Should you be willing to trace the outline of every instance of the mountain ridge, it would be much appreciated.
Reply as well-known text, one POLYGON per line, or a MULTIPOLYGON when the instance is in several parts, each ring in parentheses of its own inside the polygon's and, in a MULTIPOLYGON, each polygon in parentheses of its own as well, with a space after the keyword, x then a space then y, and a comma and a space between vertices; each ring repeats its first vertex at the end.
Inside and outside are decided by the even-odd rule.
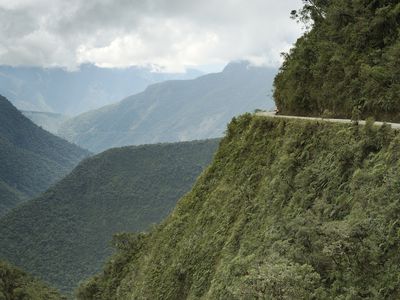
POLYGON ((272 108, 272 101, 267 102, 269 89, 268 82, 272 85, 272 81, 276 70, 262 67, 255 67, 246 62, 237 62, 229 65, 220 73, 208 74, 192 80, 182 80, 168 81, 151 85, 142 93, 127 98, 116 104, 104 107, 99 110, 89 112, 69 120, 61 127, 59 134, 63 137, 94 152, 98 152, 112 147, 163 142, 173 142, 198 139, 214 138, 222 136, 227 124, 234 115, 262 107, 272 108))
POLYGON ((0 219, 0 258, 5 259, 59 288, 64 292, 70 294, 80 281, 98 271, 104 259, 112 253, 110 245, 113 234, 126 231, 140 232, 146 230, 154 223, 158 223, 173 209, 177 200, 187 192, 196 178, 210 162, 220 140, 208 140, 182 143, 134 146, 112 149, 84 160, 68 175, 41 195, 19 206, 0 219))
POLYGON ((4 97, 0 96, 0 164, 2 167, 0 171, 0 189, 3 191, 0 194, 0 215, 2 215, 18 204, 44 191, 51 185, 68 173, 78 162, 89 155, 89 152, 60 138, 53 135, 37 126, 24 116, 4 97))

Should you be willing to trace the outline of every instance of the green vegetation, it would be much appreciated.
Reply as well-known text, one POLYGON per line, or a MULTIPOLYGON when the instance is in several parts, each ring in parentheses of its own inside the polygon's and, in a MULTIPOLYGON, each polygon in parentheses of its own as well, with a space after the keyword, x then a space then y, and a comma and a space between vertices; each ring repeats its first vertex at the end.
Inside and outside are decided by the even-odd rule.
POLYGON ((76 164, 90 153, 59 138, 38 127, 25 117, 5 98, 0 95, 0 206, 0 216, 4 214, 19 203, 28 198, 36 195, 45 190, 52 184, 71 171, 76 164))
POLYGON ((81 286, 78 293, 79 299, 262 299, 400 299, 400 293, 400 234, 400 184, 400 135, 388 126, 375 127, 370 120, 365 126, 324 122, 276 119, 246 115, 232 121, 211 166, 200 177, 191 192, 180 200, 172 214, 161 224, 146 234, 120 235, 113 241, 118 251, 105 266, 104 271, 81 286))
POLYGON ((272 83, 277 70, 263 67, 252 67, 246 62, 230 63, 221 73, 205 75, 193 80, 178 80, 162 82, 149 86, 144 92, 131 96, 116 104, 85 113, 69 120, 62 125, 59 131, 61 136, 81 146, 94 152, 99 152, 114 147, 155 143, 185 141, 221 137, 232 117, 261 107, 268 108, 273 108, 273 101, 266 98, 272 87, 272 83))
POLYGON ((71 292, 77 286, 79 281, 99 271, 105 258, 112 254, 112 249, 110 244, 113 234, 125 231, 139 232, 148 229, 151 224, 158 223, 171 212, 179 198, 189 191, 196 178, 210 162, 220 140, 203 141, 171 144, 151 145, 113 149, 83 161, 73 172, 39 197, 16 208, 0 220, 0 258, 8 260, 66 292, 71 292))
POLYGON ((285 61, 275 81, 275 92, 274 96, 278 107, 283 114, 309 115, 318 116, 327 112, 333 116, 351 118, 354 114, 364 118, 371 116, 378 120, 391 121, 400 121, 400 13, 400 3, 396 0, 337 0, 333 1, 321 0, 308 1, 300 12, 293 12, 293 16, 307 23, 313 22, 312 29, 299 39, 293 49, 285 57, 285 61))
POLYGON ((57 291, 47 286, 41 282, 29 275, 18 269, 13 267, 5 262, 0 261, 0 300, 61 300, 65 298, 60 295, 57 291))

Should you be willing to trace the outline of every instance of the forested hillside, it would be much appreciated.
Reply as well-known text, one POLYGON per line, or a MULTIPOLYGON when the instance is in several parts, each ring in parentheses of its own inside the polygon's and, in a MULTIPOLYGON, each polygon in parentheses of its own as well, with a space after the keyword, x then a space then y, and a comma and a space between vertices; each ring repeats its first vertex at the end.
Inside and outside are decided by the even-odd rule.
POLYGON ((66 298, 61 296, 59 292, 47 286, 33 277, 18 269, 4 262, 0 261, 0 299, 5 300, 61 300, 66 298))
POLYGON ((273 68, 251 66, 248 62, 236 62, 230 64, 220 73, 205 75, 193 80, 168 81, 150 86, 142 93, 127 98, 119 103, 80 115, 67 121, 60 129, 59 134, 65 138, 94 152, 98 152, 113 147, 163 142, 171 142, 213 138, 222 136, 228 122, 236 115, 253 111, 258 108, 270 109, 274 106, 270 93, 274 76, 277 70, 273 68))
POLYGON ((23 268, 66 292, 70 292, 77 286, 79 281, 100 270, 105 258, 111 254, 111 242, 113 234, 126 231, 135 232, 146 230, 153 224, 159 223, 175 206, 177 200, 189 191, 196 178, 210 162, 217 147, 219 140, 204 141, 170 144, 151 145, 113 149, 83 161, 74 171, 39 197, 15 209, 0 220, 0 259, 6 259, 14 264, 23 268))
POLYGON ((396 0, 371 1, 363 0, 338 0, 334 1, 318 0, 316 1, 303 1, 307 5, 299 12, 293 12, 293 16, 311 25, 313 23, 311 30, 298 40, 295 46, 286 57, 279 74, 275 80, 275 100, 281 112, 285 114, 316 115, 322 114, 339 117, 353 118, 372 116, 379 120, 400 121, 400 41, 399 37, 400 19, 400 3, 396 0))
POLYGON ((0 95, 0 211, 0 215, 2 215, 22 201, 28 198, 36 195, 45 190, 52 184, 71 171, 76 164, 84 158, 88 156, 89 152, 78 147, 51 134, 37 126, 24 116, 5 98, 0 95))
POLYGON ((124 236, 114 243, 119 252, 108 261, 104 271, 82 286, 79 293, 79 299, 340 299, 400 299, 399 233, 400 189, 398 182, 400 174, 400 136, 388 126, 376 127, 370 122, 365 126, 312 121, 277 119, 245 115, 232 121, 211 166, 197 181, 192 191, 182 198, 173 212, 164 222, 147 234, 124 236))

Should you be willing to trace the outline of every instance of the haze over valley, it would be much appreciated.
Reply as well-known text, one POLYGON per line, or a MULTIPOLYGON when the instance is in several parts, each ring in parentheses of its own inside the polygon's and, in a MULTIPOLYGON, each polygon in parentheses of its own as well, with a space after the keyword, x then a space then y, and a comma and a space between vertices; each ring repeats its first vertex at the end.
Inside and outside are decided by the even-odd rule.
POLYGON ((130 95, 141 92, 149 85, 171 79, 188 79, 200 76, 202 72, 194 70, 189 70, 183 73, 175 73, 177 74, 153 72, 150 67, 109 68, 101 68, 91 64, 83 64, 76 70, 68 70, 64 68, 56 67, 49 68, 13 66, 0 65, 0 94, 7 97, 19 110, 61 114, 65 116, 72 116, 110 104, 114 103, 130 95))

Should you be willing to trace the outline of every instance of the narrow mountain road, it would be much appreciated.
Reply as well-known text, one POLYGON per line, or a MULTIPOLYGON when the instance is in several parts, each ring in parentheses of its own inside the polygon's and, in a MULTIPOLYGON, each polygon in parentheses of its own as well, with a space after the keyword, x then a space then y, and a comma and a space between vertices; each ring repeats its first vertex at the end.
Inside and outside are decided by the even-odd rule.
MULTIPOLYGON (((277 118, 297 119, 306 120, 313 120, 326 122, 341 123, 345 123, 350 124, 352 121, 349 119, 337 119, 310 117, 291 116, 285 115, 277 115, 273 112, 258 112, 254 114, 258 116, 277 118)), ((393 129, 400 129, 400 123, 379 122, 375 122, 374 125, 382 126, 384 124, 390 125, 393 129)), ((366 121, 359 121, 358 123, 362 125, 365 125, 366 121)))

